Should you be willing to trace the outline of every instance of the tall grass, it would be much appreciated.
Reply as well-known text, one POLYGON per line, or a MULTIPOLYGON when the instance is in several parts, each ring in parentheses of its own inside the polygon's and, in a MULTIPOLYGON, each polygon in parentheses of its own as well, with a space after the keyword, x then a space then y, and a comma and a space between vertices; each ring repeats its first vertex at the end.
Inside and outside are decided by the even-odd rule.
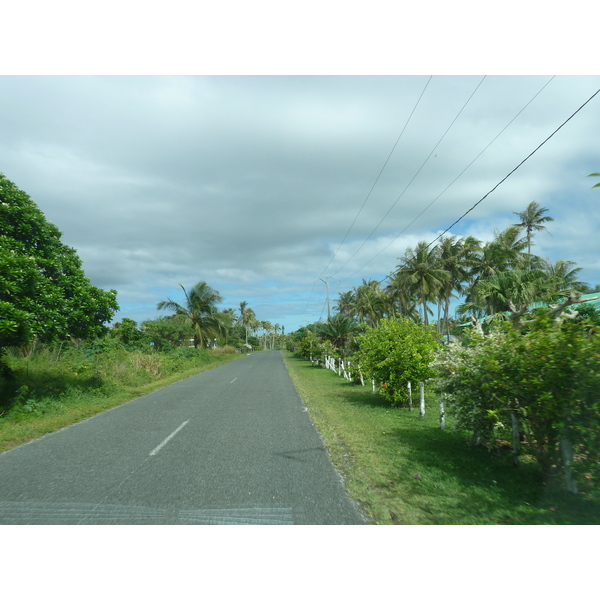
POLYGON ((119 344, 101 340, 95 343, 76 346, 72 344, 39 348, 29 357, 23 357, 17 350, 9 351, 6 361, 11 371, 11 377, 0 378, 0 452, 103 411, 161 387, 240 357, 236 350, 228 347, 209 350, 200 350, 192 348, 180 348, 165 352, 129 350, 119 344))

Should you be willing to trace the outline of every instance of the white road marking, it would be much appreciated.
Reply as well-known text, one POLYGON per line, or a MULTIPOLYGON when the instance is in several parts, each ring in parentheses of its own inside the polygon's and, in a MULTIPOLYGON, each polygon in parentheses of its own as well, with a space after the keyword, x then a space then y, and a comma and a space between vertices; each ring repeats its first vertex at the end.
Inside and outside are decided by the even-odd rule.
POLYGON ((189 421, 190 420, 183 422, 180 426, 159 444, 149 455, 150 456, 156 455, 164 445, 165 445, 184 427, 189 421))
POLYGON ((230 384, 236 381, 237 379, 237 377, 233 379, 230 383, 230 384))

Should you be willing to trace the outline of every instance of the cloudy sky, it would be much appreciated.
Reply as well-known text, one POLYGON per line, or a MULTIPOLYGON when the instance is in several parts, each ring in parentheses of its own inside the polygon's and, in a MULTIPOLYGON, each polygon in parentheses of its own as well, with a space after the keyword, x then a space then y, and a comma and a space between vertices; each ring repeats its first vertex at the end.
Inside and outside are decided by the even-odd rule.
MULTIPOLYGON (((121 311, 116 318, 130 317, 138 321, 159 316, 155 304, 166 298, 183 300, 178 284, 188 287, 203 279, 225 296, 224 307, 235 307, 246 300, 260 319, 284 325, 287 332, 326 316, 326 281, 333 304, 337 294, 370 279, 388 276, 408 246, 434 239, 495 186, 600 88, 600 76, 502 76, 498 75, 320 76, 0 76, 0 171, 30 195, 82 258, 86 274, 96 286, 117 290, 121 311)), ((536 240, 535 252, 552 260, 569 259, 583 267, 582 280, 599 284, 600 194, 587 174, 600 170, 600 93, 449 233, 487 238, 517 220, 513 212, 524 210, 530 201, 541 201, 555 220, 536 240)))

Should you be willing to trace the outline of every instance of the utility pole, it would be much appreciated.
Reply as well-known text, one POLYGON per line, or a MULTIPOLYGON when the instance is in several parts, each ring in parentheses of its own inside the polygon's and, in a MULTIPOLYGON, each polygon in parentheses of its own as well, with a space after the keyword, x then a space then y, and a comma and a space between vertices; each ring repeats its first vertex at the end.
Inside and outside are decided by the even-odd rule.
POLYGON ((324 282, 326 286, 327 295, 327 299, 328 317, 328 321, 330 318, 330 306, 329 287, 328 282, 321 278, 319 278, 320 280, 324 282))

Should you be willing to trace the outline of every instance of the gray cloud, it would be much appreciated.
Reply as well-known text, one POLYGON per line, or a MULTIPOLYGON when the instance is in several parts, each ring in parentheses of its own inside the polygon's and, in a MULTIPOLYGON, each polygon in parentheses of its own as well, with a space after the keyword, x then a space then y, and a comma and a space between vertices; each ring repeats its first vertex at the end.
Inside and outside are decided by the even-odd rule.
MULTIPOLYGON (((332 280, 340 291, 356 285, 363 278, 387 276, 407 247, 421 239, 430 240, 471 207, 600 87, 600 77, 556 77, 455 183, 451 183, 550 79, 546 76, 487 77, 465 107, 467 100, 481 80, 480 76, 434 77, 354 226, 349 229, 428 80, 428 76, 382 77, 11 77, 0 77, 0 171, 28 193, 64 234, 64 241, 78 249, 88 275, 97 286, 118 289, 123 317, 154 318, 156 302, 203 278, 225 295, 227 307, 246 300, 260 308, 259 318, 282 322, 289 331, 322 310, 324 287, 318 276, 348 277, 368 263, 351 281, 332 280), (434 149, 460 110, 464 110, 434 149)), ((538 250, 553 259, 577 259, 585 281, 600 282, 594 233, 600 224, 597 195, 586 175, 600 168, 596 134, 600 121, 597 98, 451 232, 459 234, 476 232, 481 238, 506 225, 532 200, 541 201, 555 218, 550 236, 538 236, 538 250), (591 236, 582 246, 582 235, 591 236)))

